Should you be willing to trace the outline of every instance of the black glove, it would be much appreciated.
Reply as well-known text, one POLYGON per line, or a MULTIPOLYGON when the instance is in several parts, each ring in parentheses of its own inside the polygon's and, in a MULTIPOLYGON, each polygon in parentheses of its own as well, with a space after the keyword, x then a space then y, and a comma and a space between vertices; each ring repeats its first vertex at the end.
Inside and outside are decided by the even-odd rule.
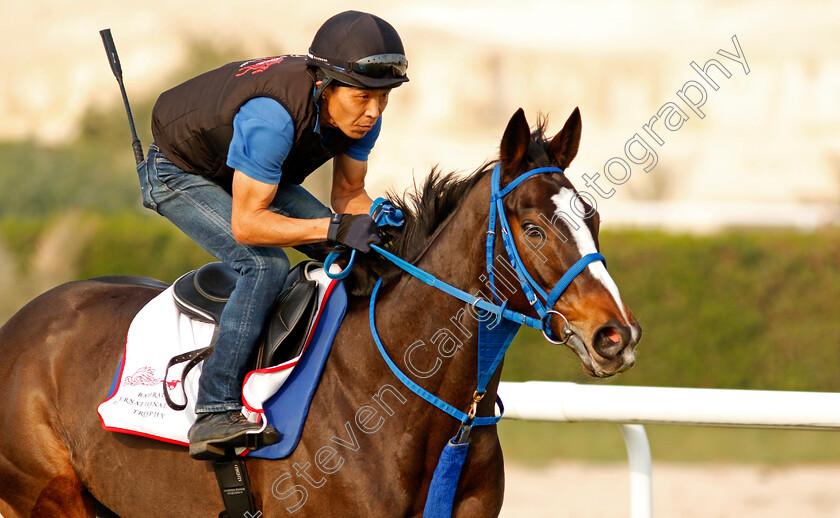
POLYGON ((367 215, 343 214, 332 214, 328 232, 328 240, 350 247, 364 253, 371 252, 370 244, 380 244, 381 240, 379 234, 377 225, 371 217, 367 215))

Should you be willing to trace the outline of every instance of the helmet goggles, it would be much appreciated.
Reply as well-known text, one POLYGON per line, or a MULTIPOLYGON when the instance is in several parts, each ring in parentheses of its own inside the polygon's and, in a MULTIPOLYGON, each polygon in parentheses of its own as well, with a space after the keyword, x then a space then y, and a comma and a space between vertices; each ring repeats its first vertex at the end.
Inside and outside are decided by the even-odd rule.
POLYGON ((354 62, 349 63, 350 70, 371 78, 382 78, 388 75, 398 78, 404 77, 407 71, 408 65, 407 59, 403 54, 380 54, 366 57, 354 62))
POLYGON ((397 53, 377 54, 360 59, 354 62, 326 58, 315 55, 310 49, 307 55, 310 64, 321 68, 331 77, 330 70, 339 74, 335 79, 357 86, 370 88, 395 86, 394 81, 398 84, 408 80, 406 76, 408 65, 408 61, 405 55, 397 53), (376 80, 385 80, 385 84, 377 85, 371 84, 366 78, 376 80))

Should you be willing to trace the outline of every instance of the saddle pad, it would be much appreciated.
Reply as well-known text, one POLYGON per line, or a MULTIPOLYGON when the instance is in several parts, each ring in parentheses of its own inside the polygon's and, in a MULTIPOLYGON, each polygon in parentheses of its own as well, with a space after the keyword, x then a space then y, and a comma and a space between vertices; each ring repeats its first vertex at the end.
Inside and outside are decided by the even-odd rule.
MULTIPOLYGON (((173 300, 170 287, 147 304, 136 316, 129 329, 124 354, 111 386, 108 397, 98 408, 102 426, 105 430, 133 434, 182 445, 188 445, 187 433, 195 420, 194 408, 197 395, 201 364, 188 373, 184 388, 188 397, 185 411, 175 411, 166 404, 162 391, 163 375, 168 361, 173 356, 209 345, 213 335, 214 325, 191 319, 179 311, 173 300)), ((346 310, 347 298, 342 283, 328 278, 322 269, 310 272, 310 277, 318 281, 319 309, 302 355, 279 365, 248 373, 243 388, 244 413, 254 422, 263 416, 283 434, 280 443, 249 453, 268 458, 281 458, 290 454, 298 443, 311 401, 334 338, 346 310)), ((167 383, 171 397, 179 403, 181 368, 170 369, 167 383)))

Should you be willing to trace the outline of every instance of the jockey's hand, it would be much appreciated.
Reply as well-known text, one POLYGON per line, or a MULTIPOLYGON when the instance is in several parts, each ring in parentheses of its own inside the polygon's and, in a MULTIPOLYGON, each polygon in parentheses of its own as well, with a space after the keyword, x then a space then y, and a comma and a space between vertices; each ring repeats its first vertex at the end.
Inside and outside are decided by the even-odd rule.
POLYGON ((328 240, 350 247, 364 253, 371 252, 370 244, 380 244, 381 241, 377 225, 371 217, 367 215, 349 214, 333 214, 330 221, 328 236, 328 240))

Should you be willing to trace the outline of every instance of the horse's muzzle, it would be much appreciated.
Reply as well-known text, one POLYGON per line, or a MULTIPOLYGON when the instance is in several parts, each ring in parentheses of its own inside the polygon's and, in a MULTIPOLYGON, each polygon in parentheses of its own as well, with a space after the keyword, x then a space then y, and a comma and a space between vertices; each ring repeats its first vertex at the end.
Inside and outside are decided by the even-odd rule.
POLYGON ((568 344, 578 355, 584 369, 589 375, 597 377, 607 377, 629 370, 635 363, 635 347, 641 337, 642 331, 638 323, 634 322, 627 327, 614 320, 603 325, 596 330, 588 344, 576 334, 572 338, 568 344))

